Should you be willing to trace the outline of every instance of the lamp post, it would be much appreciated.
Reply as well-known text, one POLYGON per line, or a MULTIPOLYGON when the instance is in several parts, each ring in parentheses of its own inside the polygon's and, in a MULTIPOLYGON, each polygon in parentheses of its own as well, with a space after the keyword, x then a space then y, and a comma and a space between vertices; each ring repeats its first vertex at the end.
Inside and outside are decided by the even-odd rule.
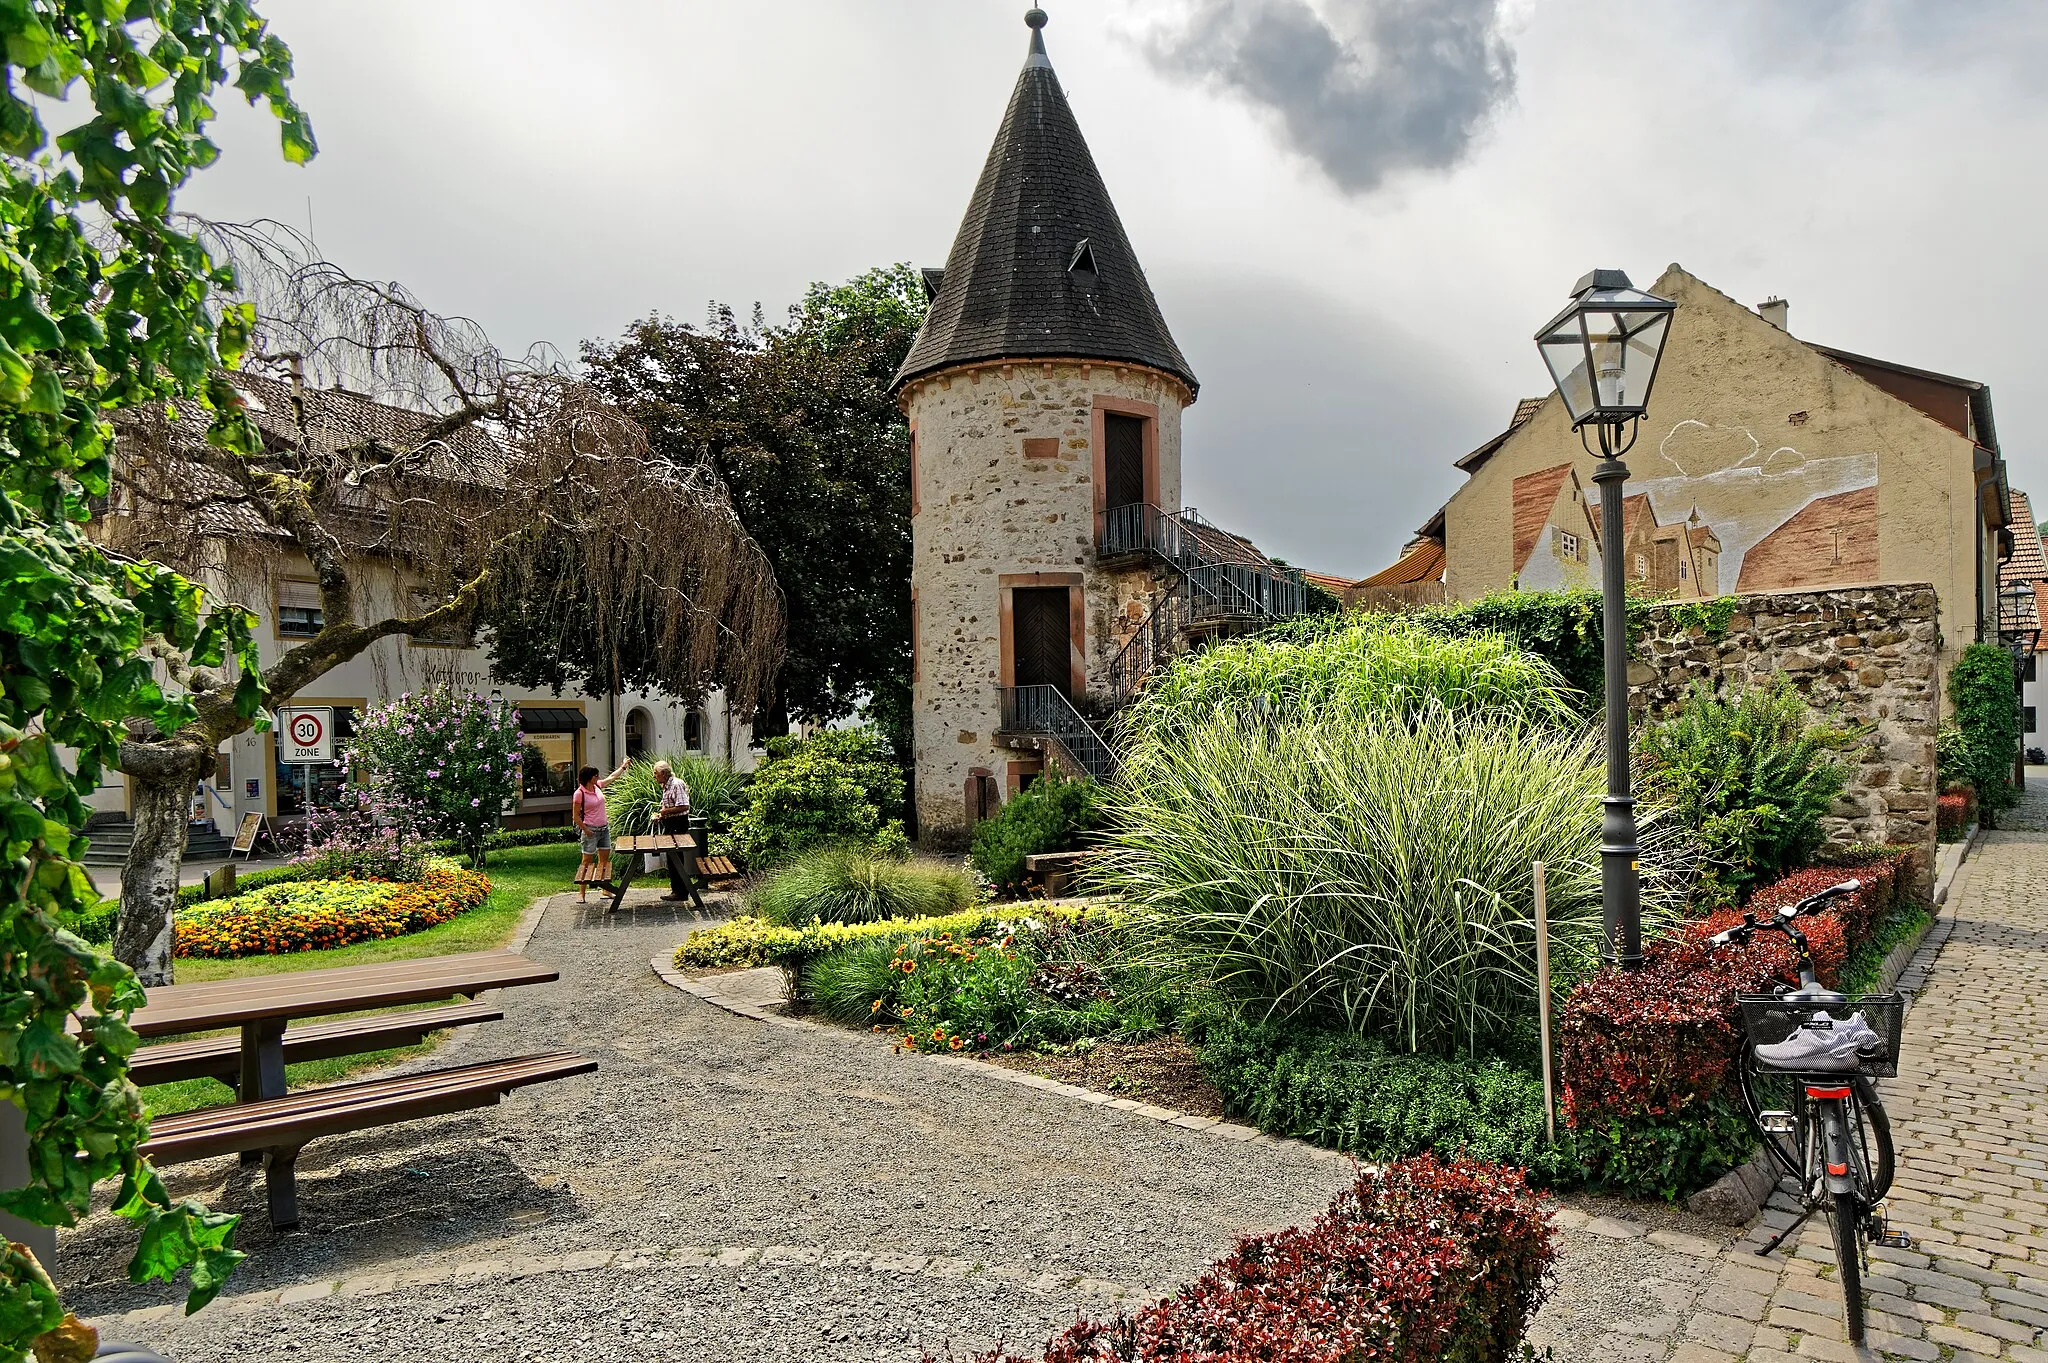
POLYGON ((1621 457, 1633 446, 1654 382, 1676 302, 1635 289, 1623 271, 1595 269, 1577 282, 1569 305, 1536 334, 1536 342, 1586 451, 1601 458, 1592 476, 1601 500, 1602 611, 1607 761, 1607 783, 1601 839, 1604 959, 1631 971, 1642 966, 1637 833, 1630 778, 1623 489, 1629 473, 1621 457))

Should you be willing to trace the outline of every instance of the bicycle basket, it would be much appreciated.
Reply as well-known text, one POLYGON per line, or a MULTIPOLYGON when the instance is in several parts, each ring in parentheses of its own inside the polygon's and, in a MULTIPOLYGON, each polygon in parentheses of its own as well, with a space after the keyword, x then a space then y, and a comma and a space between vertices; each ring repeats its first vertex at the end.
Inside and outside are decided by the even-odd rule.
POLYGON ((1896 1076, 1906 1002, 1902 994, 1889 994, 1850 996, 1847 1002, 1820 1002, 1792 1000, 1776 995, 1738 995, 1746 1041, 1751 1048, 1783 1042, 1797 1030, 1829 1031, 1859 1012, 1882 1042, 1874 1052, 1863 1054, 1857 1071, 1875 1078, 1896 1076))

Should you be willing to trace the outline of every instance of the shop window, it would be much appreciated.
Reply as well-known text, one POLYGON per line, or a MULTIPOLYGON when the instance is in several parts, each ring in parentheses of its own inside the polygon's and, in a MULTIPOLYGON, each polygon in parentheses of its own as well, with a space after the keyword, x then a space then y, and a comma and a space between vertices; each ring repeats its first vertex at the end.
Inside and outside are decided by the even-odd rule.
MULTIPOLYGON (((280 817, 299 816, 318 810, 335 808, 340 802, 347 783, 344 770, 338 763, 298 764, 278 761, 275 765, 277 812, 280 817)), ((357 711, 354 707, 333 706, 335 744, 337 752, 354 734, 354 719, 357 711)))
POLYGON ((575 788, 575 773, 578 764, 579 732, 523 734, 521 738, 522 766, 522 798, 572 795, 575 788))

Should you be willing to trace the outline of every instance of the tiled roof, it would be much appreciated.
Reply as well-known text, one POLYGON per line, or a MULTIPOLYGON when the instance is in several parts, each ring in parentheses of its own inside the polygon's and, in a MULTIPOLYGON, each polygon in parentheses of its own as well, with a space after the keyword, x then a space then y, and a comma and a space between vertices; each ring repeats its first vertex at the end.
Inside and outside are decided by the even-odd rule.
MULTIPOLYGON (((245 400, 247 413, 272 446, 296 448, 303 440, 315 456, 326 457, 371 440, 418 454, 424 472, 456 482, 495 484, 502 480, 505 463, 503 450, 473 423, 460 428, 436 446, 417 447, 437 417, 340 389, 300 388, 295 395, 304 403, 304 431, 293 404, 294 388, 285 381, 237 370, 229 380, 245 400)), ((185 466, 172 481, 184 496, 220 498, 200 512, 200 530, 209 535, 274 535, 280 533, 240 500, 227 477, 195 461, 183 461, 185 466)), ((120 458, 124 430, 146 449, 153 446, 173 456, 181 448, 204 448, 210 414, 196 403, 180 403, 167 427, 161 406, 132 409, 116 417, 116 456, 120 458)), ((355 509, 373 516, 378 511, 367 492, 336 488, 332 495, 346 507, 352 497, 361 503, 355 509)))
POLYGON ((2033 514, 2028 493, 2013 489, 2009 494, 2009 523, 2014 541, 2014 551, 2000 567, 2001 584, 2048 579, 2048 557, 2033 514))
POLYGON ((1572 464, 1564 463, 1515 479, 1512 513, 1512 562, 1517 565, 1525 563, 1542 535, 1543 527, 1548 521, 1559 490, 1573 472, 1572 464))
POLYGON ((1377 573, 1361 579, 1352 585, 1356 587, 1379 587, 1438 580, 1443 574, 1445 559, 1444 544, 1435 540, 1424 540, 1411 548, 1395 563, 1377 573))
POLYGON ((1489 458, 1515 431, 1532 419, 1548 398, 1542 397, 1519 399, 1507 428, 1455 462, 1455 467, 1468 472, 1474 471, 1489 458))
POLYGON ((1196 389, 1196 379, 1168 329, 1036 31, 1032 47, 956 238, 922 329, 896 377, 897 387, 917 377, 977 360, 1060 356, 1134 362, 1168 372, 1196 389))

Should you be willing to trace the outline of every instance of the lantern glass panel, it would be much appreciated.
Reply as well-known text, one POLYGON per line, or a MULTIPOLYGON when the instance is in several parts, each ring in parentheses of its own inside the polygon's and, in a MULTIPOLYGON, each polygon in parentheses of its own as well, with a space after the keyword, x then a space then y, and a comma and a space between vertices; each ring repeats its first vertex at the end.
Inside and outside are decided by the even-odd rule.
POLYGON ((1578 424, 1588 419, 1595 411, 1596 401, 1589 370, 1585 336, 1581 331, 1579 315, 1569 313, 1539 339, 1539 349, 1574 423, 1578 424))

